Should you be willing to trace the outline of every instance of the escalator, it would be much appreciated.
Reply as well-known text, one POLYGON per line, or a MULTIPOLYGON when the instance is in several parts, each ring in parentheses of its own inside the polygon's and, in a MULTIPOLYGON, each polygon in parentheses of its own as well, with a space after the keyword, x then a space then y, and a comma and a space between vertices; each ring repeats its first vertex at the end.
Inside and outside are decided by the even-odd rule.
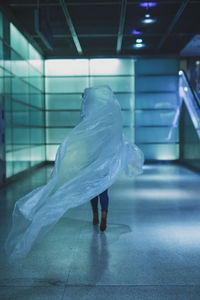
POLYGON ((180 149, 180 162, 183 164, 193 168, 200 171, 200 100, 195 91, 192 87, 187 77, 186 73, 182 70, 179 71, 179 104, 177 108, 176 113, 167 139, 171 139, 175 128, 179 127, 180 149))

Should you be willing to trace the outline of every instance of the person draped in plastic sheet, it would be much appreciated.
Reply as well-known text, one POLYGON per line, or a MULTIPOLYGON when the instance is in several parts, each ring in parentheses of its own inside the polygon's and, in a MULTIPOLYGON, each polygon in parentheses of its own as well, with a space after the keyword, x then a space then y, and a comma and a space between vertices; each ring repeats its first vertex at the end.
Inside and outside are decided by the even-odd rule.
MULTIPOLYGON (((101 212, 101 218, 100 229, 101 231, 105 231, 107 226, 107 217, 109 200, 108 195, 108 191, 107 189, 99 195, 95 197, 90 201, 92 209, 93 215, 93 225, 95 225, 99 224, 99 220, 98 205, 98 198, 100 198, 101 212)), ((84 110, 85 112, 85 103, 86 102, 82 101, 81 108, 81 118, 84 119, 85 115, 84 110)), ((82 98, 84 101, 84 93, 82 93, 82 98)))
POLYGON ((107 189, 114 183, 123 171, 130 177, 141 174, 144 160, 143 154, 137 146, 126 141, 123 136, 123 132, 121 108, 109 85, 84 89, 81 113, 82 121, 69 132, 59 146, 57 151, 53 170, 46 184, 42 185, 25 195, 16 202, 13 212, 12 222, 12 226, 5 244, 5 249, 9 262, 13 262, 17 259, 24 258, 29 252, 35 243, 42 239, 68 210, 83 204, 92 199, 91 203, 94 213, 94 224, 98 224, 98 211, 97 207, 99 194, 102 207, 102 215, 101 230, 106 230, 106 220, 108 205, 107 189))

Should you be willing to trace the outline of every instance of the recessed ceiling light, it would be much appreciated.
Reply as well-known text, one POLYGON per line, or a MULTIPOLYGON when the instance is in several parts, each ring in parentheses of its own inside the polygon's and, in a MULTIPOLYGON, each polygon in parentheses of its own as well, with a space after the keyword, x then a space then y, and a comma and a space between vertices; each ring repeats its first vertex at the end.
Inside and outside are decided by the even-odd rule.
POLYGON ((147 24, 151 24, 156 22, 157 20, 156 19, 151 17, 150 14, 146 14, 145 16, 146 17, 142 19, 142 23, 147 24))
POLYGON ((142 39, 138 38, 137 40, 136 38, 136 43, 142 43, 144 41, 142 39))
POLYGON ((144 7, 148 8, 157 6, 157 3, 155 2, 144 2, 140 3, 141 8, 142 7, 144 7))
POLYGON ((133 45, 133 48, 136 49, 140 49, 145 47, 146 45, 143 43, 137 43, 133 45))
POLYGON ((131 33, 134 35, 140 35, 144 33, 141 31, 139 31, 135 29, 133 29, 131 33))

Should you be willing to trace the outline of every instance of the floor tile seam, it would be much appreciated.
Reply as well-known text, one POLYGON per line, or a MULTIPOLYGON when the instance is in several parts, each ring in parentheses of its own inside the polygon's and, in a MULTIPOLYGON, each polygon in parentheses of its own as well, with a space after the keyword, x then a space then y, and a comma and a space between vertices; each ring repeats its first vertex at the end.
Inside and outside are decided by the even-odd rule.
POLYGON ((66 288, 67 289, 65 285, 61 298, 59 299, 62 300, 63 300, 66 292, 66 288))
POLYGON ((0 285, 1 289, 2 287, 7 288, 31 288, 29 287, 34 288, 48 288, 52 287, 56 288, 65 289, 66 287, 66 285, 62 284, 64 285, 53 285, 47 284, 49 285, 0 285))
POLYGON ((2 282, 8 282, 8 281, 12 282, 16 281, 14 282, 37 282, 41 284, 42 283, 47 283, 51 285, 52 285, 51 282, 55 282, 55 281, 60 283, 64 283, 65 282, 66 284, 66 280, 56 280, 53 278, 48 278, 44 279, 36 278, 32 277, 34 278, 28 277, 30 278, 25 277, 15 278, 10 277, 8 278, 1 278, 0 281, 0 287, 2 284, 2 282))
POLYGON ((69 269, 67 273, 66 272, 67 277, 65 285, 67 286, 69 281, 70 273, 71 275, 72 266, 75 256, 75 255, 77 252, 80 239, 81 233, 83 229, 84 226, 82 226, 76 239, 76 244, 75 246, 72 250, 71 260, 69 265, 69 269))
POLYGON ((96 284, 69 284, 65 286, 68 287, 87 287, 85 286, 92 287, 119 287, 117 286, 122 287, 141 287, 199 287, 200 289, 200 284, 104 284, 98 283, 96 284))
POLYGON ((66 284, 65 280, 64 282, 63 280, 63 285, 52 285, 48 283, 47 285, 1 285, 0 283, 0 287, 9 288, 13 287, 20 288, 46 288, 53 287, 62 289, 66 290, 68 288, 72 288, 91 287, 136 287, 134 288, 141 287, 166 287, 174 287, 189 288, 193 287, 194 288, 200 288, 200 285, 176 284, 162 284, 158 285, 138 284, 66 284))

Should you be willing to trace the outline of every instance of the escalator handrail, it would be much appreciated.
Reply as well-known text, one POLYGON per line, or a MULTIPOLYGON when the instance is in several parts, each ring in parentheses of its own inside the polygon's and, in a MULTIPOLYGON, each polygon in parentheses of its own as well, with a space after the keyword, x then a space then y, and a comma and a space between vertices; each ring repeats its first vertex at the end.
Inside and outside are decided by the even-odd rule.
POLYGON ((200 108, 200 100, 194 88, 192 87, 187 75, 184 70, 181 69, 180 71, 183 73, 181 74, 184 78, 187 83, 188 87, 189 85, 190 91, 191 91, 196 102, 199 108, 200 108))

